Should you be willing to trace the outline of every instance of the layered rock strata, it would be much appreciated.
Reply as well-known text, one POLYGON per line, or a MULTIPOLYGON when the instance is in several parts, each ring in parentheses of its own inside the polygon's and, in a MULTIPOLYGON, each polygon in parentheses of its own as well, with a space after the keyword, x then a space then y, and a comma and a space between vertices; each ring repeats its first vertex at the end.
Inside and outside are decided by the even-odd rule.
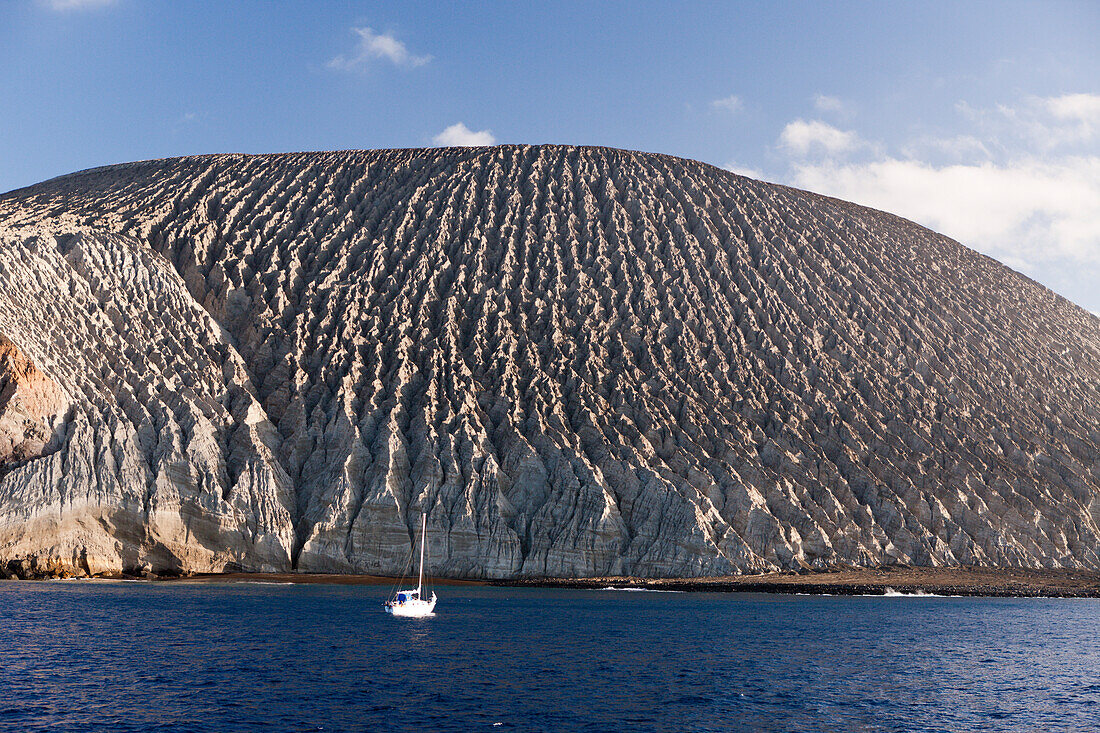
POLYGON ((671 157, 598 148, 504 146, 490 148, 189 157, 107 167, 59 178, 0 197, 0 328, 71 401, 43 457, 22 461, 0 479, 0 561, 32 558, 102 570, 202 571, 227 569, 399 573, 406 563, 421 512, 427 512, 432 573, 455 576, 701 576, 808 567, 893 564, 1100 567, 1100 320, 1019 274, 936 233, 894 216, 671 157))

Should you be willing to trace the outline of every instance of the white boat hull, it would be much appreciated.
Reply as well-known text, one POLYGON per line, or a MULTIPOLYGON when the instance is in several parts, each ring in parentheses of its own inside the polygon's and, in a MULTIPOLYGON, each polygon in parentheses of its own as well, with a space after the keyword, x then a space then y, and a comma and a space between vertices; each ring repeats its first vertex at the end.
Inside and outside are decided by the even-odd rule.
POLYGON ((430 600, 424 600, 416 599, 408 600, 402 603, 390 603, 386 604, 386 611, 394 616, 407 617, 426 617, 432 615, 437 601, 435 594, 433 594, 430 600))
POLYGON ((386 611, 394 616, 420 618, 433 615, 437 598, 435 593, 431 593, 431 598, 426 600, 422 596, 424 590, 423 581, 426 547, 426 514, 421 514, 420 557, 418 581, 415 589, 397 590, 388 602, 384 604, 386 611))

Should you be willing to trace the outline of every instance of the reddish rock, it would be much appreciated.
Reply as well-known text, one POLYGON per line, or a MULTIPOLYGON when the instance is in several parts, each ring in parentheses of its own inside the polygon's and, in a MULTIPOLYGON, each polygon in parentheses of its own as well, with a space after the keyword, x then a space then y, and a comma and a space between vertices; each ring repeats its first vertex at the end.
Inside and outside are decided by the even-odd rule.
POLYGON ((52 435, 49 419, 63 411, 66 405, 64 392, 34 365, 10 339, 0 333, 0 475, 13 465, 42 455, 52 435))

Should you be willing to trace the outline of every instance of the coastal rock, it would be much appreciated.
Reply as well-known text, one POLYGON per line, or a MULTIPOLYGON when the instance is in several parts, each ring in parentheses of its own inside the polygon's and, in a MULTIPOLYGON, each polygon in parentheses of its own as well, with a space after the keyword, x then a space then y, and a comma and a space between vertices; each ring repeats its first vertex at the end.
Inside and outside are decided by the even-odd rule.
POLYGON ((11 470, 0 482, 0 560, 28 560, 35 576, 52 566, 76 573, 220 571, 229 566, 260 571, 288 568, 293 537, 290 484, 265 442, 275 432, 250 390, 245 371, 225 334, 190 296, 179 276, 154 252, 123 237, 96 235, 10 237, 0 234, 0 328, 26 349, 45 376, 26 384, 50 385, 71 397, 71 405, 53 439, 58 448, 11 470))
POLYGON ((886 564, 1100 568, 1100 319, 1021 275, 942 236, 892 215, 671 157, 599 148, 504 146, 484 148, 187 157, 106 167, 59 178, 0 196, 0 329, 64 399, 46 416, 49 438, 0 478, 0 562, 29 558, 87 572, 187 572, 233 570, 401 573, 422 512, 428 512, 429 572, 453 576, 690 576, 886 564))
POLYGON ((13 466, 44 454, 54 434, 51 420, 59 415, 68 405, 67 398, 54 382, 47 377, 4 335, 0 333, 0 476, 13 466))

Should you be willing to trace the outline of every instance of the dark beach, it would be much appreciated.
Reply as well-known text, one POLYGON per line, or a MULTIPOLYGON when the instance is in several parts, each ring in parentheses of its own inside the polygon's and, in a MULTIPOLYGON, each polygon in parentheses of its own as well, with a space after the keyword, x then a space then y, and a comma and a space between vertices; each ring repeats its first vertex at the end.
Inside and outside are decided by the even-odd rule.
MULTIPOLYGON (((886 567, 795 573, 788 572, 703 578, 645 578, 616 576, 589 578, 529 578, 502 580, 479 580, 432 578, 430 582, 436 585, 488 585, 508 587, 539 587, 577 589, 634 588, 693 592, 768 593, 826 595, 881 595, 889 592, 954 596, 1018 597, 1100 597, 1100 572, 1077 570, 963 567, 953 568, 886 567)), ((352 585, 392 585, 396 579, 382 576, 363 575, 284 573, 227 573, 151 578, 158 582, 216 583, 252 582, 352 585)))
POLYGON ((491 582, 496 585, 595 589, 608 587, 707 592, 755 592, 789 594, 836 595, 878 595, 890 592, 958 596, 1017 597, 1100 597, 1100 572, 1075 570, 964 567, 951 568, 886 567, 798 573, 775 573, 707 578, 672 578, 660 579, 621 577, 575 579, 527 579, 491 582))

